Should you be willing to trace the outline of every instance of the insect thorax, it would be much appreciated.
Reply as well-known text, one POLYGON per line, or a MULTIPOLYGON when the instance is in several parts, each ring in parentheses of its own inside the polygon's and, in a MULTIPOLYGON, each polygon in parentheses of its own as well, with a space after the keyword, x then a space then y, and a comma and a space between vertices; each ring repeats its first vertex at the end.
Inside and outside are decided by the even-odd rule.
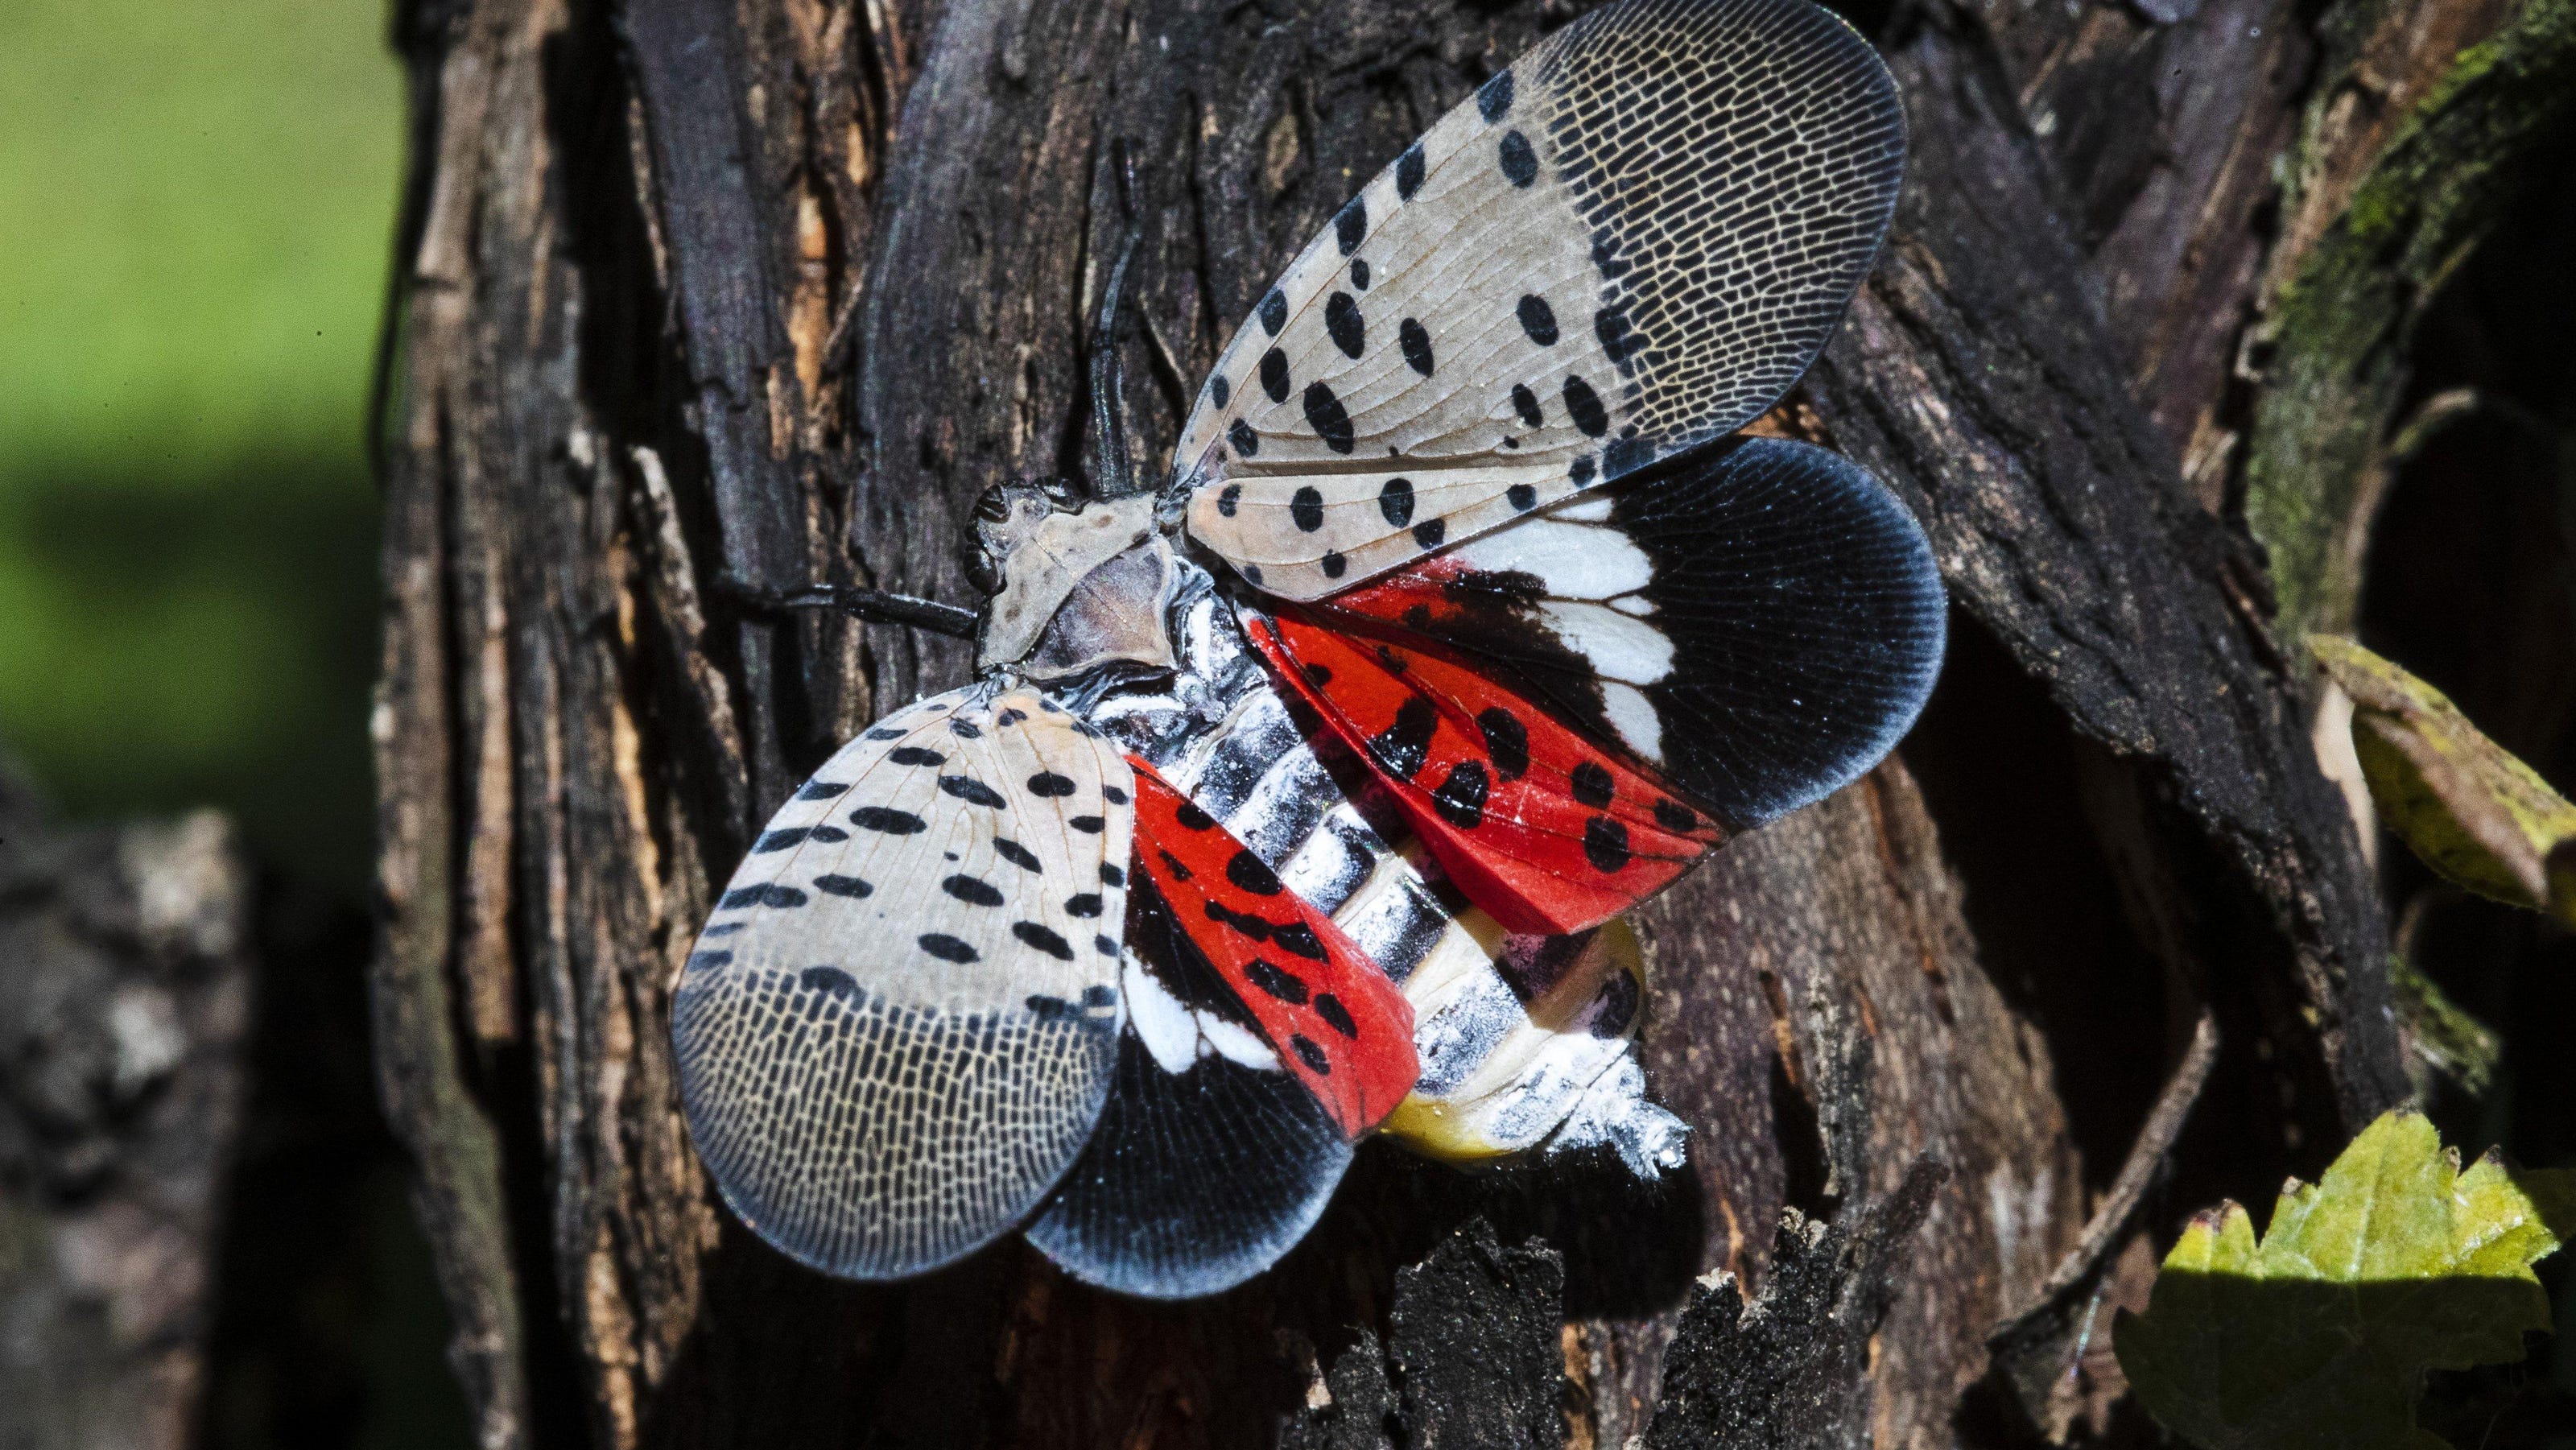
POLYGON ((1032 484, 1008 484, 989 490, 976 508, 980 563, 999 586, 986 609, 979 645, 979 668, 1016 665, 1024 676, 1041 683, 1070 679, 1120 662, 1160 671, 1173 667, 1173 649, 1165 622, 1174 582, 1174 554, 1155 517, 1156 500, 1151 493, 1073 503, 1061 491, 1032 484))

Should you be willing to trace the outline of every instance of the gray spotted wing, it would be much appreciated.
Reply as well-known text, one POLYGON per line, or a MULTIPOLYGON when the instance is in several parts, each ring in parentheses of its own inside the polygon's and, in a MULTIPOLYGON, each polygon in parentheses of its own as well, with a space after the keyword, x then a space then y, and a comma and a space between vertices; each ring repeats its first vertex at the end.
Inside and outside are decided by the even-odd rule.
POLYGON ((1363 190, 1291 266, 1220 356, 1175 451, 1175 476, 1190 489, 1189 531, 1261 589, 1297 601, 1322 598, 1672 453, 1732 432, 1773 405, 1819 353, 1881 245, 1901 181, 1905 122, 1893 82, 1865 40, 1809 0, 1622 0, 1566 25, 1449 114, 1363 190))
POLYGON ((1123 885, 1133 829, 1132 771, 1115 748, 1037 692, 977 686, 939 696, 891 716, 842 749, 775 815, 720 898, 677 984, 672 1025, 690 1131, 729 1204, 764 1238, 805 1263, 842 1276, 877 1280, 919 1273, 960 1257, 1013 1227, 1063 1175, 1095 1128, 1117 1060, 1123 885))

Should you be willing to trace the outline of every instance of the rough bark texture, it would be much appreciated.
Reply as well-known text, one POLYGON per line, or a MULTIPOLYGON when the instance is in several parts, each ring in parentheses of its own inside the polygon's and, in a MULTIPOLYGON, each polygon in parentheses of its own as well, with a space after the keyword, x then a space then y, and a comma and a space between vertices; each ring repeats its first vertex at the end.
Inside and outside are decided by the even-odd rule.
MULTIPOLYGON (((380 711, 385 928, 375 987, 386 1100, 413 1155, 483 1445, 1309 1445, 1683 1442, 1701 1409, 1656 1406, 1752 1351, 1735 1316, 1688 1303, 1710 1269, 1827 1307, 1843 1330, 1792 1378, 1832 1413, 1741 1444, 2016 1444, 2038 1430, 2121 1435, 2115 1370, 2067 1334, 1988 1338, 2024 1310, 2134 1294, 2146 1238, 2218 1194, 2263 1195, 2405 1091, 2383 911, 2346 812, 2309 755, 2300 677, 2269 629, 2261 557, 2226 513, 2260 384, 2237 367, 2273 242, 2273 163, 2315 103, 2317 41, 2293 0, 2209 0, 2191 14, 2048 6, 1864 13, 1908 93, 1915 158, 1893 245, 1825 363, 1769 427, 1826 439, 1880 470, 1926 521, 1959 608, 1945 682, 1902 757, 1827 803, 1740 842, 1642 915, 1658 971, 1645 1057, 1656 1093, 1695 1126, 1691 1169, 1653 1190, 1595 1163, 1465 1176, 1369 1148, 1318 1231, 1276 1273, 1212 1302, 1151 1306, 1091 1294, 1014 1244, 907 1287, 842 1286, 793 1268, 725 1217, 687 1146, 671 1085, 668 979, 750 830, 820 757, 882 708, 966 677, 962 646, 890 629, 744 615, 730 587, 834 579, 963 600, 958 521, 992 481, 1070 471, 1082 442, 1081 324, 1120 224, 1104 161, 1113 138, 1134 146, 1146 213, 1123 405, 1145 460, 1165 455, 1201 370, 1278 265, 1412 135, 1580 4, 1554 0, 1391 6, 1368 0, 457 0, 404 14, 419 125, 402 254, 400 382, 386 427, 389 617, 380 711), (2189 1125, 2132 1154, 2205 1012, 2220 1045, 2189 1125)), ((2476 38, 2416 27, 2418 51, 2476 38)))
POLYGON ((2415 326, 2451 274, 2520 196, 2549 176, 2576 94, 2576 7, 2540 0, 2517 7, 2490 0, 2444 5, 2358 4, 2329 34, 2328 79, 2309 106, 2293 161, 2283 241, 2271 261, 2261 336, 2270 383, 2254 411, 2245 470, 2247 521, 2271 552, 2284 627, 2294 640, 2309 630, 2349 631, 2357 614, 2365 550, 2402 434, 2415 326))
POLYGON ((195 1442, 211 1321, 219 1211, 241 1124, 251 999, 250 884, 227 821, 210 813, 121 829, 59 830, 0 775, 0 1444, 15 1450, 180 1450, 195 1442))

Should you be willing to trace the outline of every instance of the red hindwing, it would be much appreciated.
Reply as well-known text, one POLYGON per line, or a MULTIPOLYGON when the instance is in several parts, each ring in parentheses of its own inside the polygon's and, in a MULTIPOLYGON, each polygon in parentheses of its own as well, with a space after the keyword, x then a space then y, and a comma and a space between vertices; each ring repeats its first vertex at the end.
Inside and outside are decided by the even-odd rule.
POLYGON ((1418 1075, 1411 1006, 1378 966, 1325 915, 1286 889, 1269 866, 1144 762, 1131 757, 1136 783, 1136 862, 1172 909, 1173 916, 1254 1017, 1284 1066, 1298 1077, 1354 1140, 1380 1122, 1410 1091, 1418 1075))
POLYGON ((1669 885, 1725 836, 1716 824, 1677 799, 1656 779, 1563 723, 1547 709, 1443 649, 1361 636, 1286 611, 1274 617, 1247 616, 1248 633, 1277 676, 1309 703, 1383 778, 1411 827, 1461 890, 1508 931, 1561 936, 1596 926, 1669 885))

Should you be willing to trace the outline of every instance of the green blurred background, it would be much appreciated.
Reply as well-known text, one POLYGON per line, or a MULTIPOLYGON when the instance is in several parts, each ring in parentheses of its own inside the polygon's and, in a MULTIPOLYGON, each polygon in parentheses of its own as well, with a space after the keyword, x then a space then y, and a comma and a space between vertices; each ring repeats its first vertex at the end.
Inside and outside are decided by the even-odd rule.
POLYGON ((402 86, 374 0, 242 0, 215 6, 132 0, 11 0, 0 8, 0 601, 0 738, 67 813, 85 817, 217 804, 234 813, 266 860, 353 892, 365 882, 368 831, 364 707, 375 633, 374 497, 362 432, 402 142, 402 86))
POLYGON ((365 452, 366 409, 401 166, 404 94, 381 0, 0 0, 0 749, 72 820, 161 815, 212 803, 237 819, 260 866, 260 1021, 251 1104, 220 1257, 203 1444, 218 1447, 465 1445, 463 1406, 445 1364, 446 1324, 406 1200, 404 1168, 373 1103, 364 995, 371 803, 365 721, 378 626, 377 499, 365 452))

